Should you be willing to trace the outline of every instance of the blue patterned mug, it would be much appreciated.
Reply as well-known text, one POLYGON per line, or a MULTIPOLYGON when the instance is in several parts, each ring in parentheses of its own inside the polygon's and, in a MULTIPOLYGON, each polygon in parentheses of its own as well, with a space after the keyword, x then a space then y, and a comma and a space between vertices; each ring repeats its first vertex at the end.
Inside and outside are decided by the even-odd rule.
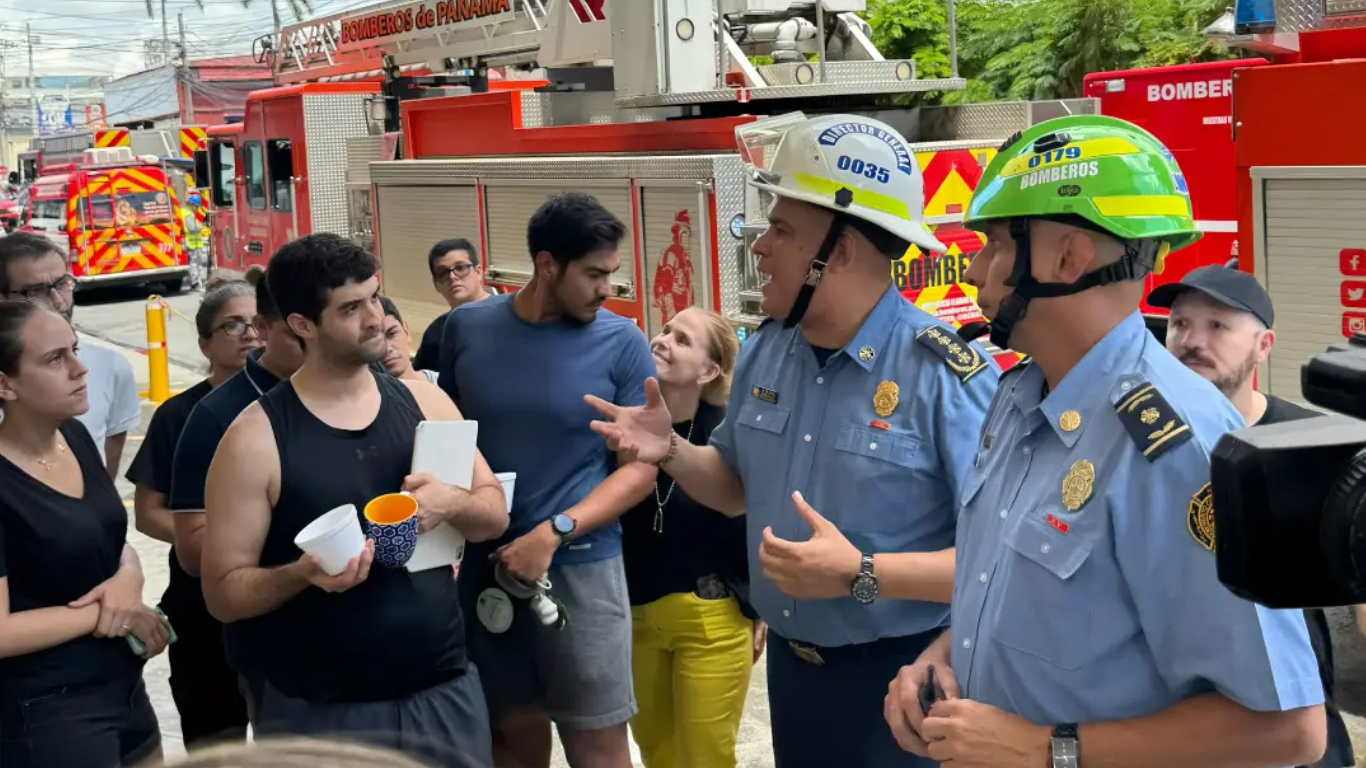
POLYGON ((414 497, 405 493, 391 493, 377 497, 365 506, 364 515, 369 535, 374 541, 374 562, 390 568, 403 568, 412 557, 418 537, 418 503, 414 497))

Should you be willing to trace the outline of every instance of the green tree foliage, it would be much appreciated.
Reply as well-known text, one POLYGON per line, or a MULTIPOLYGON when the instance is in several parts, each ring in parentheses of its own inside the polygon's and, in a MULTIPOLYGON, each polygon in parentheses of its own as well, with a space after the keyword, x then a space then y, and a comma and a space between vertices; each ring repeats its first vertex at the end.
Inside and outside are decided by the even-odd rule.
MULTIPOLYGON (((967 79, 967 90, 932 95, 931 102, 957 103, 1012 99, 1074 98, 1081 95, 1083 77, 1092 72, 1215 60, 1233 55, 1206 40, 1200 31, 1223 14, 1230 0, 959 0, 955 5, 960 76, 967 79)), ((875 43, 887 58, 914 58, 919 77, 946 77, 950 74, 946 0, 870 0, 868 17, 875 43)))

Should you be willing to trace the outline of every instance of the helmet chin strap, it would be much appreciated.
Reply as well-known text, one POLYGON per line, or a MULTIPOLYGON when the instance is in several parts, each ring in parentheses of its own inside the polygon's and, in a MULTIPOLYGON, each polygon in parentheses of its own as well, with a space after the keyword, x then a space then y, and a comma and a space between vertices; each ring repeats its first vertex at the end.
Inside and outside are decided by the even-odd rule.
MULTIPOLYGON (((1016 245, 1014 262, 1011 275, 1004 283, 1014 291, 1003 299, 996 315, 989 324, 990 342, 1001 349, 1010 349, 1010 340, 1016 326, 1026 316, 1029 303, 1035 298, 1050 298, 1071 295, 1103 285, 1141 279, 1151 271, 1159 256, 1163 243, 1154 239, 1125 242, 1125 252, 1117 261, 1084 275, 1074 283, 1041 283, 1032 276, 1032 246, 1030 234, 1030 218, 1015 218, 1010 221, 1010 234, 1016 245)), ((970 330, 978 337, 984 331, 975 324, 970 330)))
POLYGON ((783 321, 783 328, 792 328, 800 323, 808 309, 815 290, 821 281, 829 259, 846 225, 845 215, 837 212, 833 218, 821 245, 811 262, 803 285, 793 303, 792 307, 783 321))

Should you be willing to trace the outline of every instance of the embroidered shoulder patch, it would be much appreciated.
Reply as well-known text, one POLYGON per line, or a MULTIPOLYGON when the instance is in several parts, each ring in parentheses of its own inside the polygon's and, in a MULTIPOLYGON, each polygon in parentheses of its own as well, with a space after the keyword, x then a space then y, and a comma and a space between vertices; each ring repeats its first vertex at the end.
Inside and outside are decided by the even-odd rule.
POLYGON ((1215 540, 1215 526, 1212 487, 1210 483, 1206 483, 1192 498, 1189 505, 1187 519, 1188 530, 1193 539, 1207 550, 1213 551, 1215 540))
POLYGON ((1120 400, 1115 407, 1121 421, 1143 456, 1153 462, 1162 454, 1191 438, 1190 427, 1180 418, 1152 383, 1144 383, 1120 400))
POLYGON ((932 325, 916 335, 918 341, 926 346, 943 359, 948 368, 964 383, 971 378, 989 366, 988 362, 977 350, 952 331, 932 325))

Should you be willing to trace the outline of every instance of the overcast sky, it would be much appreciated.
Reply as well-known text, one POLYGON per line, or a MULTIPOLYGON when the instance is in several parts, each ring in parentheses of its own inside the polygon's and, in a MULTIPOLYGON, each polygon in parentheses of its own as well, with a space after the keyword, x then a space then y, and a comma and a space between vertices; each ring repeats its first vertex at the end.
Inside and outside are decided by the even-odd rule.
MULTIPOLYGON (((6 75, 25 75, 29 67, 23 27, 27 21, 38 40, 33 47, 34 72, 40 76, 108 74, 117 77, 144 69, 144 40, 162 38, 161 0, 153 0, 158 15, 154 19, 147 14, 145 0, 0 0, 0 49, 6 75)), ((203 11, 191 0, 164 0, 171 42, 178 40, 177 14, 183 12, 190 58, 251 54, 253 39, 271 32, 271 0, 252 0, 245 9, 241 0, 203 0, 203 11)), ((374 0, 312 0, 313 15, 322 16, 359 7, 379 4, 374 0)), ((282 26, 294 23, 288 0, 275 0, 281 9, 282 26)))

